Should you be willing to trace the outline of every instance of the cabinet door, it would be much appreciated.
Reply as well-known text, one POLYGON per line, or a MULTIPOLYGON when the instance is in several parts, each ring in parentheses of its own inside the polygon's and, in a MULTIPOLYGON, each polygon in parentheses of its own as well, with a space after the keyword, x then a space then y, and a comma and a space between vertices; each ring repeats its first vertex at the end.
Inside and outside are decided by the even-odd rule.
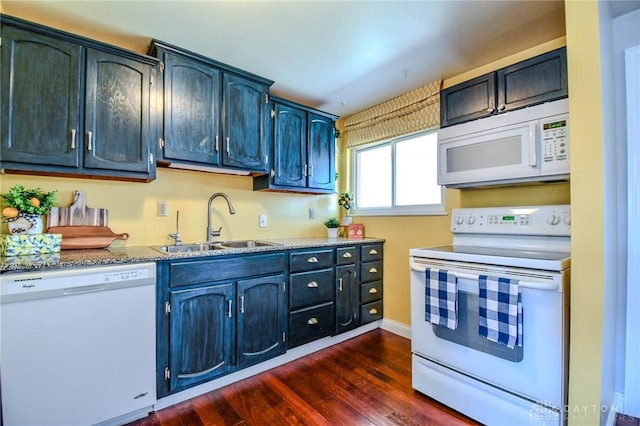
POLYGON ((2 161, 30 164, 79 167, 80 108, 81 60, 82 49, 80 45, 4 25, 2 29, 1 69, 2 118, 2 161))
POLYGON ((456 124, 489 116, 494 113, 495 109, 496 89, 496 73, 490 73, 451 87, 442 91, 440 99, 441 105, 441 127, 445 127, 456 124))
POLYGON ((337 280, 336 293, 336 333, 341 333, 356 328, 359 324, 359 289, 356 277, 356 265, 336 266, 336 276, 337 280))
POLYGON ((285 352, 286 347, 285 336, 287 320, 286 287, 283 274, 272 276, 238 281, 237 285, 238 311, 237 334, 238 343, 237 358, 238 367, 242 367, 260 362, 285 352))
POLYGON ((333 189, 335 176, 335 128, 333 119, 310 113, 308 115, 308 187, 322 189, 333 189))
POLYGON ((275 115, 274 120, 274 170, 273 183, 276 185, 283 185, 299 187, 306 187, 307 160, 307 115, 305 111, 286 105, 275 103, 274 106, 275 115))
POLYGON ((267 99, 267 90, 265 86, 232 74, 223 74, 223 133, 224 137, 223 144, 224 148, 222 160, 222 165, 260 171, 266 171, 267 159, 267 152, 265 130, 267 126, 265 120, 268 114, 269 106, 267 99))
POLYGON ((84 166, 88 168, 147 173, 151 170, 150 153, 150 84, 151 66, 109 53, 88 48, 87 53, 85 121, 84 147, 85 153, 84 166))
POLYGON ((170 292, 171 311, 170 322, 170 391, 174 392, 210 380, 231 370, 235 345, 235 328, 234 283, 213 286, 189 290, 170 292))
POLYGON ((220 132, 219 127, 220 113, 219 108, 221 96, 220 91, 220 74, 218 70, 200 62, 165 52, 164 59, 164 142, 163 157, 167 159, 184 160, 215 165, 219 164, 220 132))
POLYGON ((499 112, 511 110, 567 97, 568 93, 568 85, 566 48, 561 48, 502 69, 497 72, 498 88, 498 101, 497 108, 499 112))

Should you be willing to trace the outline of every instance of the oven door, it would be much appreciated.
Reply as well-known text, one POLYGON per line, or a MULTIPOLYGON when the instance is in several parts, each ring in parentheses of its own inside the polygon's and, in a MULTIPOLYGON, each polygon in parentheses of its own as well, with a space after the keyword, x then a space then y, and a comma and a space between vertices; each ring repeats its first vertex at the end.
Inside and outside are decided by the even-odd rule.
POLYGON ((412 257, 410 261, 411 273, 411 287, 412 351, 416 355, 505 391, 535 402, 560 408, 564 403, 565 353, 566 320, 564 308, 564 273, 491 266, 459 262, 448 262, 412 257), (523 345, 512 350, 478 336, 478 275, 497 276, 520 280, 523 310, 523 345), (458 277, 458 326, 455 331, 425 322, 425 268, 447 269, 458 277))

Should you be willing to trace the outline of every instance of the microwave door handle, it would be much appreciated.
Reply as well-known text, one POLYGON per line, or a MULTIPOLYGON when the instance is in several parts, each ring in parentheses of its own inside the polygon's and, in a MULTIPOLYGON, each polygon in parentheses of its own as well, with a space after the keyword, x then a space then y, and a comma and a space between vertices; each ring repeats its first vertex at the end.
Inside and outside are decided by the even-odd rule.
POLYGON ((537 153, 537 123, 531 123, 529 126, 529 165, 534 168, 538 166, 537 153))
MULTIPOLYGON (((539 282, 519 281, 518 284, 521 287, 537 290, 550 291, 557 291, 559 288, 558 284, 554 282, 544 282, 546 283, 539 282)), ((480 280, 479 279, 479 275, 468 274, 455 271, 448 271, 454 274, 457 278, 462 279, 468 279, 476 281, 480 280)), ((428 266, 415 262, 410 262, 410 267, 412 271, 421 272, 425 272, 428 266)))

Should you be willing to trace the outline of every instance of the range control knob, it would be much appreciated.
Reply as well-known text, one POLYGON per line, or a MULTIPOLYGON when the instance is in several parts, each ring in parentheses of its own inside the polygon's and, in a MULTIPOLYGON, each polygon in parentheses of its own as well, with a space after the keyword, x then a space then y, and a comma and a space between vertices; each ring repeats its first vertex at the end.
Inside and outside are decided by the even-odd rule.
POLYGON ((476 220, 475 217, 471 216, 469 216, 467 220, 468 225, 472 225, 474 224, 476 220))
POLYGON ((461 216, 457 216, 455 223, 458 225, 462 225, 464 222, 464 218, 461 216))
POLYGON ((554 214, 552 214, 547 217, 547 223, 550 225, 558 225, 560 221, 560 217, 554 214))
POLYGON ((562 218, 562 222, 566 225, 571 225, 571 218, 570 214, 564 214, 562 218))

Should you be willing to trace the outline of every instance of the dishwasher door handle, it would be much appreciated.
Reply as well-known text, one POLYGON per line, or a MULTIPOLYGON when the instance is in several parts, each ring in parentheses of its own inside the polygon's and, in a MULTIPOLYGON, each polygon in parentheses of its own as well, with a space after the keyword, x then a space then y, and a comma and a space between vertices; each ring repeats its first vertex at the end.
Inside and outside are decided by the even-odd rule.
POLYGON ((62 291, 66 295, 80 294, 96 292, 103 291, 106 289, 106 285, 102 284, 96 284, 98 285, 93 285, 77 287, 66 288, 62 291))

